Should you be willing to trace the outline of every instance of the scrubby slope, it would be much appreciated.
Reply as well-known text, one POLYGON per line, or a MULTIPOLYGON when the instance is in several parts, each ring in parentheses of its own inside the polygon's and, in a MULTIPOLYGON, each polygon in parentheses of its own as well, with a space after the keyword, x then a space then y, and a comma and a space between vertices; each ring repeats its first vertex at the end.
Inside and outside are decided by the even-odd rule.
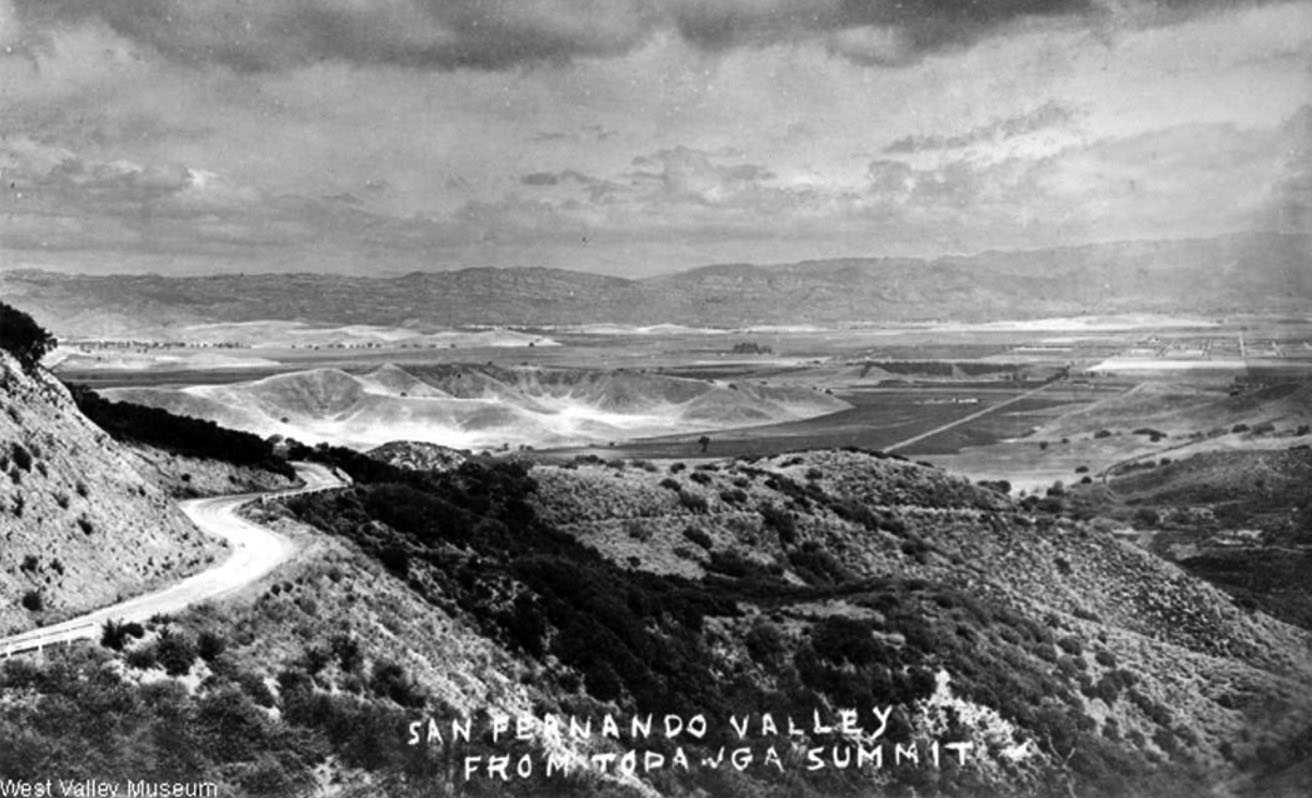
POLYGON ((138 476, 131 457, 78 411, 66 389, 48 375, 24 373, 9 355, 0 353, 0 536, 0 634, 15 631, 67 617, 199 570, 218 553, 216 545, 196 531, 159 488, 138 476))
POLYGON ((452 449, 434 444, 410 441, 392 441, 367 451, 366 455, 389 465, 399 468, 420 471, 443 471, 455 468, 467 460, 468 452, 452 449))
POLYGON ((1149 426, 1174 435, 1188 432, 1230 428, 1241 423, 1253 426, 1267 421, 1282 427, 1293 427, 1312 422, 1312 383, 1287 382, 1235 395, 1218 390, 1160 383, 1144 383, 1118 395, 1101 400, 1066 414, 1039 432, 1046 436, 1072 435, 1100 428, 1127 430, 1149 426))
POLYGON ((378 476, 335 499, 308 498, 293 503, 301 517, 355 541, 421 594, 541 667, 539 703, 556 707, 581 686, 590 698, 625 712, 701 709, 715 717, 762 711, 808 715, 815 708, 896 706, 894 739, 923 741, 941 735, 972 741, 979 757, 960 770, 817 773, 784 783, 756 770, 719 782, 704 774, 661 782, 662 791, 741 789, 751 794, 856 794, 911 786, 928 795, 1192 795, 1209 784, 1225 795, 1253 794, 1257 784, 1298 761, 1298 738, 1312 728, 1312 636, 1260 614, 1238 608, 1219 591, 1149 554, 1080 522, 1023 510, 1008 497, 913 463, 856 452, 815 452, 752 462, 707 464, 691 470, 678 464, 580 462, 572 467, 469 464, 446 476, 378 476))

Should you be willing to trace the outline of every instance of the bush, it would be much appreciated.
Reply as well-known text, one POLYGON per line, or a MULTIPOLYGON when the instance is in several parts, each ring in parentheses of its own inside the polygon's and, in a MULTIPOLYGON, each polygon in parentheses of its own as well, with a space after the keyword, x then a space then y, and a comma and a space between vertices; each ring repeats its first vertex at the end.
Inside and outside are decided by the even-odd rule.
POLYGON ((720 498, 727 503, 742 503, 747 501, 748 497, 747 493, 740 489, 731 489, 720 492, 720 498))
POLYGON ((196 646, 188 636, 171 632, 166 629, 161 632, 156 643, 156 652, 158 660, 168 674, 172 676, 182 676, 189 672, 197 656, 196 646))
POLYGON ((788 649, 783 635, 775 624, 763 619, 759 619, 746 634, 744 641, 749 653, 754 660, 759 663, 772 666, 781 662, 788 649))
POLYGON ((135 647, 128 652, 125 658, 125 662, 131 667, 142 670, 150 669, 156 666, 158 662, 156 650, 155 646, 151 645, 135 647))
POLYGON ((1058 643, 1059 647, 1068 654, 1075 656, 1081 655, 1083 648, 1081 641, 1077 638, 1073 636, 1070 636, 1059 639, 1058 643))
POLYGON ((706 550, 710 550, 713 546, 713 540, 707 533, 694 527, 689 526, 683 530, 683 536, 691 542, 706 550))
POLYGON ((237 677, 237 682, 244 692, 256 705, 267 708, 273 707, 276 702, 275 697, 262 676, 253 672, 243 672, 237 677))
POLYGON ((44 599, 40 592, 36 590, 29 590, 21 597, 21 605, 30 612, 38 612, 44 609, 44 599))
POLYGON ((30 472, 33 460, 30 452, 21 443, 13 442, 11 446, 12 460, 17 469, 30 472))
POLYGON ((681 505, 686 509, 694 513, 705 513, 708 509, 708 504, 705 498, 697 494, 681 490, 678 495, 681 505))
POLYGON ((197 650, 200 657, 207 662, 212 662, 226 650, 226 642, 219 634, 206 630, 199 635, 197 643, 197 650))
POLYGON ((762 504, 758 511, 762 517, 764 526, 775 531, 781 544, 787 546, 795 542, 797 534, 796 521, 792 514, 771 504, 762 504))
POLYGON ((57 345, 56 339, 47 331, 41 327, 27 314, 3 302, 0 302, 0 347, 11 353, 25 370, 30 371, 34 370, 42 358, 57 345))
POLYGON ((377 695, 389 698, 399 705, 407 707, 422 707, 426 701, 421 689, 408 675, 401 665, 388 661, 381 661, 374 664, 370 679, 370 688, 377 695))
POLYGON ((129 637, 138 639, 144 636, 144 628, 137 622, 122 623, 109 620, 102 627, 101 645, 116 651, 121 651, 129 637))
POLYGON ((337 658, 339 666, 343 672, 350 673, 359 671, 363 664, 363 656, 358 641, 351 636, 343 634, 335 637, 331 642, 331 648, 333 655, 337 658))

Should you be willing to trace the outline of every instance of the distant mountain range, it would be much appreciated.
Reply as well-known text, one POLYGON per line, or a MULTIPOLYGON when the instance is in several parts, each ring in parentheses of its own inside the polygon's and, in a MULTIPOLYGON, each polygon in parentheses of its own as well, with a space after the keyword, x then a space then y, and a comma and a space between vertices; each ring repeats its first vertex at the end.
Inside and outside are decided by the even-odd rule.
POLYGON ((1209 239, 1113 243, 1028 251, 992 252, 927 260, 907 258, 853 258, 764 266, 744 264, 714 265, 642 280, 542 268, 492 269, 422 272, 387 278, 316 274, 230 274, 201 277, 146 275, 89 276, 30 271, 0 272, 0 296, 19 304, 59 334, 107 334, 199 323, 278 319, 337 324, 374 324, 426 328, 461 325, 562 325, 592 323, 675 324, 709 326, 949 319, 971 321, 1132 312, 1177 313, 1227 313, 1312 309, 1312 235, 1248 233, 1209 239))

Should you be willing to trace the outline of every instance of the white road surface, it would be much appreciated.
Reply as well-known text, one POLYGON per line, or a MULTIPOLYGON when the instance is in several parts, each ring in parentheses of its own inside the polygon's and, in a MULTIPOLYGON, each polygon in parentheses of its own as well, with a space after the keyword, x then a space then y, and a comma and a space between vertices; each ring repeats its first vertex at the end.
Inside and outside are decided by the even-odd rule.
POLYGON ((0 640, 0 657, 79 639, 100 639, 105 621, 144 621, 155 615, 178 612, 193 604, 231 595, 267 574, 294 555, 295 547, 287 538, 241 518, 237 514, 240 507, 263 496, 282 497, 339 487, 346 484, 327 468, 319 464, 295 463, 297 474, 304 483, 302 487, 264 493, 251 493, 180 501, 179 506, 200 530, 228 542, 230 555, 217 565, 166 588, 126 600, 56 624, 31 630, 0 640))

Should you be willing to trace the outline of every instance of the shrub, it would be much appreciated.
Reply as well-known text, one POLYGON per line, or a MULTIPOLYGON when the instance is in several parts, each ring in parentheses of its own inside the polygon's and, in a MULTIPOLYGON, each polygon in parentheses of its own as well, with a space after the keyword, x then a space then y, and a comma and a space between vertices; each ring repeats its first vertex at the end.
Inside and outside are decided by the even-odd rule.
POLYGON ((758 511, 762 517, 764 526, 775 531, 782 545, 790 545, 796 541, 796 521, 792 514, 772 504, 762 504, 758 511))
POLYGON ((681 490, 678 495, 681 505, 688 510, 694 513, 705 513, 708 509, 708 504, 705 498, 697 494, 681 490))
POLYGON ((121 651, 129 637, 140 639, 144 634, 144 629, 139 623, 131 622, 125 623, 108 620, 102 627, 101 645, 116 651, 121 651))
POLYGON ((237 677, 237 682, 244 692, 256 705, 267 708, 273 707, 276 703, 275 697, 262 676, 253 672, 243 672, 237 677))
POLYGON ((21 443, 13 442, 11 446, 12 460, 17 469, 24 471, 30 471, 32 466, 33 459, 31 453, 21 443))
POLYGON ((691 542, 706 550, 710 550, 713 546, 713 540, 708 534, 701 530, 690 526, 683 530, 683 536, 691 542))
POLYGON ((375 662, 372 670, 369 684, 372 691, 377 695, 389 698, 399 705, 409 707, 422 707, 425 701, 421 688, 412 680, 401 665, 388 661, 375 662))
POLYGON ((182 676, 189 672, 197 656, 196 646, 188 636, 171 632, 166 629, 161 632, 156 643, 156 649, 158 660, 168 674, 172 676, 182 676))
POLYGON ((21 601, 21 605, 30 612, 38 612, 44 609, 44 599, 40 592, 36 590, 29 590, 23 594, 21 601))
POLYGON ((197 651, 200 657, 207 662, 212 662, 226 650, 226 641, 217 633, 207 630, 199 635, 197 642, 197 651))
POLYGON ((347 673, 357 672, 363 666, 363 656, 358 641, 347 634, 335 636, 331 642, 331 649, 333 654, 337 659, 341 670, 347 673))
POLYGON ((774 665, 782 660, 787 651, 786 640, 776 625, 764 619, 758 619, 746 635, 744 641, 749 653, 754 660, 764 665, 774 665))
POLYGON ((1058 642, 1059 647, 1068 654, 1076 656, 1081 655, 1083 647, 1081 642, 1077 637, 1069 636, 1060 639, 1058 642))
POLYGON ((801 578, 808 583, 815 585, 842 584, 852 579, 852 575, 843 567, 841 563, 828 552, 811 542, 807 542, 799 549, 789 552, 788 562, 801 578))
POLYGON ((25 370, 32 371, 46 354, 57 345, 56 339, 47 331, 41 327, 27 314, 5 303, 0 302, 0 347, 11 353, 25 370))
POLYGON ((156 666, 158 662, 155 645, 148 645, 147 646, 135 647, 130 650, 125 657, 125 662, 131 667, 142 670, 150 669, 156 666))
POLYGON ((91 521, 84 516, 77 518, 77 525, 84 535, 91 535, 94 531, 94 526, 91 521))
POLYGON ((727 503, 742 503, 747 501, 748 497, 745 491, 738 489, 731 489, 720 492, 720 498, 727 503))

